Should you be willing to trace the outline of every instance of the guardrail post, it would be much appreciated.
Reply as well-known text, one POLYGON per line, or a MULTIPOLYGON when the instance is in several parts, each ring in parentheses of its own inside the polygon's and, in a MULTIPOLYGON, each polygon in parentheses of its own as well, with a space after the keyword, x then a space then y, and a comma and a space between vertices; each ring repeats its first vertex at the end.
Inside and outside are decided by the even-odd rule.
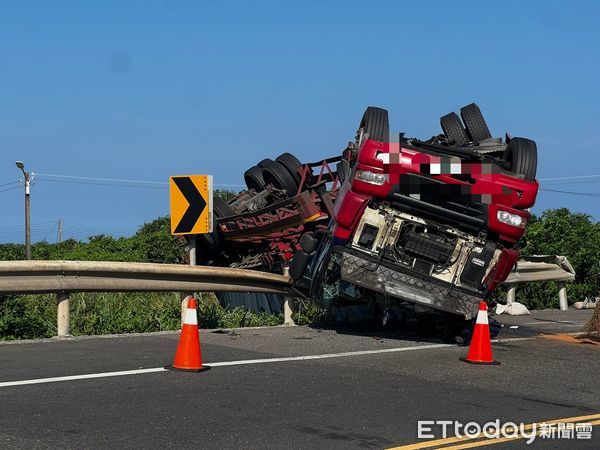
MULTIPOLYGON (((284 312, 284 325, 292 326, 296 325, 295 324, 292 317, 293 313, 293 298, 286 295, 284 298, 284 302, 283 306, 284 312)), ((289 267, 283 267, 283 276, 289 276, 289 267)))
POLYGON ((558 281, 557 284, 559 291, 559 300, 560 310, 564 311, 569 309, 568 308, 568 304, 566 287, 566 283, 563 281, 558 281))
POLYGON ((507 292, 506 299, 506 300, 508 304, 513 303, 516 301, 516 288, 517 288, 516 284, 511 284, 513 285, 509 285, 509 288, 507 292))
POLYGON ((61 338, 64 337, 70 337, 70 300, 69 293, 65 292, 58 292, 57 295, 57 337, 61 338))

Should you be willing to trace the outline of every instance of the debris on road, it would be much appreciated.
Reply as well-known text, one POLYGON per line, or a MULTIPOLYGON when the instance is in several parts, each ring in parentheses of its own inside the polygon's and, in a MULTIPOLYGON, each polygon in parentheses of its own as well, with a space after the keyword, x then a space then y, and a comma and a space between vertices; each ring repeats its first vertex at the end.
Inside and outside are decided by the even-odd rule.
POLYGON ((530 312, 525 305, 518 302, 513 302, 505 304, 498 304, 496 307, 496 314, 501 315, 501 314, 514 315, 526 315, 530 314, 530 312))
POLYGON ((596 308, 599 302, 599 298, 597 297, 593 300, 589 299, 587 296, 583 302, 575 302, 573 306, 577 309, 592 309, 596 308))

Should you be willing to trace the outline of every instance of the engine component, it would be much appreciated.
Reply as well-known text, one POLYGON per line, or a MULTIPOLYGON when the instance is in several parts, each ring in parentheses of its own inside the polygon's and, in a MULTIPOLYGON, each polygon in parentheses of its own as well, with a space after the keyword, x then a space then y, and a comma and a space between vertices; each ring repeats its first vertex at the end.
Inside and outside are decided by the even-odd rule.
POLYGON ((407 253, 424 259, 433 263, 440 264, 446 263, 449 259, 455 246, 450 242, 446 242, 440 235, 433 235, 426 233, 418 233, 413 231, 408 234, 408 239, 405 245, 404 249, 407 253))
POLYGON ((492 242, 487 242, 485 246, 473 248, 468 257, 460 278, 461 282, 467 284, 477 287, 481 284, 484 275, 496 249, 496 245, 492 242))
POLYGON ((358 245, 368 249, 372 249, 376 238, 379 232, 379 228, 375 226, 369 224, 365 224, 363 228, 362 233, 358 241, 358 245))

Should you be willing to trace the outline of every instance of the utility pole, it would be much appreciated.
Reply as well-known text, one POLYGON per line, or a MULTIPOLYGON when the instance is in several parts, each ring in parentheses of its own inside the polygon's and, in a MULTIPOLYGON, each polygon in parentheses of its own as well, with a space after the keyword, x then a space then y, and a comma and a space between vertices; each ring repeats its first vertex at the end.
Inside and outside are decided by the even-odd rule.
POLYGON ((63 224, 63 220, 61 219, 59 219, 58 222, 58 242, 61 243, 62 241, 63 224))
POLYGON ((30 261, 31 257, 31 246, 30 223, 30 173, 24 170, 24 163, 20 161, 16 161, 15 163, 18 168, 23 172, 25 183, 25 249, 25 259, 30 261))

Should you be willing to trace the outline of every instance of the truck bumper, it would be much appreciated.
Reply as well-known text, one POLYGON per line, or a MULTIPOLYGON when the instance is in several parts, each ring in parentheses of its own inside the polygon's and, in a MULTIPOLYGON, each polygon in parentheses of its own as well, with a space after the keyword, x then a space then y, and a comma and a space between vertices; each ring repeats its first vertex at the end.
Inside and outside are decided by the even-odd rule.
POLYGON ((454 314, 461 315, 468 319, 476 317, 479 303, 483 298, 458 287, 446 283, 434 281, 429 277, 407 270, 387 261, 379 261, 376 257, 347 249, 343 249, 341 264, 341 277, 344 281, 358 285, 362 287, 428 308, 432 308, 454 314))

